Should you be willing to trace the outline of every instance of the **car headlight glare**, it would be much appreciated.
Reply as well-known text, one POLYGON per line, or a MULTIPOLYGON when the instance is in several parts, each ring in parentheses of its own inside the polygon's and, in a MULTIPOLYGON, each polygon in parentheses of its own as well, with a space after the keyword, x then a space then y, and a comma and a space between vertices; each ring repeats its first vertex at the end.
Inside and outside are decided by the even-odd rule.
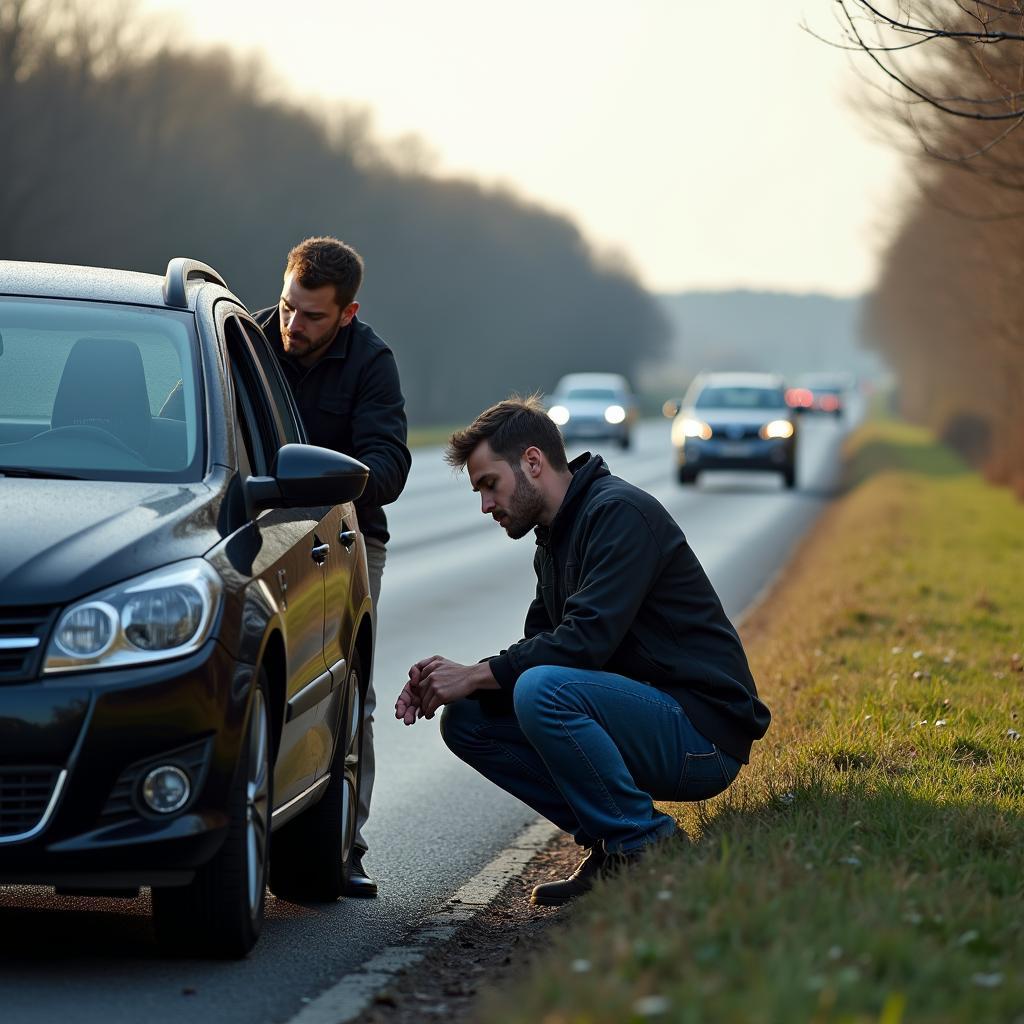
POLYGON ((764 439, 785 439, 793 436, 794 432, 794 427, 791 421, 784 419, 779 419, 770 422, 762 427, 759 432, 760 436, 764 439))
POLYGON ((185 586, 181 586, 142 593, 131 596, 122 609, 121 622, 125 638, 133 645, 142 650, 165 650, 180 646, 185 643, 194 635, 201 621, 203 607, 201 595, 195 590, 185 586))
POLYGON ((672 426, 672 441, 677 447, 681 447, 688 438, 707 440, 712 437, 712 428, 706 422, 693 418, 685 417, 676 419, 672 426))
POLYGON ((548 414, 550 418, 556 425, 561 426, 567 423, 570 418, 570 412, 565 406, 559 405, 554 405, 549 409, 548 414))
POLYGON ((622 406, 613 404, 609 406, 605 409, 604 416, 605 420, 610 424, 615 425, 622 423, 626 417, 626 411, 622 406))
POLYGON ((55 634, 54 642, 59 649, 70 657, 95 657, 100 655, 112 645, 117 629, 117 614, 110 605, 99 602, 89 602, 72 609, 62 619, 55 634))
POLYGON ((44 671, 49 673, 120 667, 177 657, 196 651, 210 635, 222 595, 223 585, 218 574, 205 560, 196 558, 161 568, 100 592, 68 608, 61 617, 48 647, 44 671))

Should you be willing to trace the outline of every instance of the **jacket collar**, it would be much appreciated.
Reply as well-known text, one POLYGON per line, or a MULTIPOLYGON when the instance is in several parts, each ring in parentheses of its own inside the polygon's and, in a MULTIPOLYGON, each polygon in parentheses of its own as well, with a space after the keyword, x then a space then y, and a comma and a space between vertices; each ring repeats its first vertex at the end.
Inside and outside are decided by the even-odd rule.
POLYGON ((534 529, 538 544, 547 544, 553 534, 569 527, 585 496, 594 482, 602 477, 610 475, 610 471, 601 456, 585 452, 568 464, 573 476, 562 502, 548 527, 539 526, 534 529))

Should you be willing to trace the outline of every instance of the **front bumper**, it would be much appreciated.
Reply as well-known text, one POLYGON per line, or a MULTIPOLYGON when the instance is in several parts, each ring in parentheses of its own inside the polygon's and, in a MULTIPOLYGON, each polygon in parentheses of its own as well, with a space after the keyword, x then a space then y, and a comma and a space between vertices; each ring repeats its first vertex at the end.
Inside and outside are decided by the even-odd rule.
POLYGON ((686 443, 676 449, 678 467, 686 466, 691 469, 725 469, 782 471, 795 465, 795 444, 793 438, 765 440, 758 438, 739 441, 687 439, 686 443))
MULTIPOLYGON (((0 884, 39 884, 96 889, 187 884, 196 869, 211 858, 224 840, 227 825, 226 806, 238 760, 253 669, 236 661, 213 639, 192 656, 162 664, 48 677, 24 684, 0 687, 0 778, 40 776, 47 770, 66 772, 66 779, 42 828, 22 839, 13 829, 0 830, 0 884), (139 798, 139 786, 149 768, 170 762, 188 768, 193 792, 183 809, 171 816, 148 811, 139 798)), ((0 786, 0 813, 3 809, 3 790, 0 786)))

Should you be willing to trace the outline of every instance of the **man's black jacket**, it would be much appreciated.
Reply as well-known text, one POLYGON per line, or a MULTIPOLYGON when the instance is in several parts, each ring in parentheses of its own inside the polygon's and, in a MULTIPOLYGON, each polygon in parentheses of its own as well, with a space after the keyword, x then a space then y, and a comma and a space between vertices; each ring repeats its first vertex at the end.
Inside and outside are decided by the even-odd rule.
POLYGON ((489 662, 501 690, 510 692, 521 672, 539 665, 569 666, 613 672, 652 685, 676 698, 700 733, 731 755, 746 763, 752 742, 765 734, 770 720, 769 710, 759 699, 742 645, 704 571, 675 521, 653 496, 611 474, 601 457, 586 455, 572 462, 573 480, 549 528, 538 527, 535 560, 537 591, 527 615, 523 639, 489 662))
POLYGON ((396 500, 403 489, 412 463, 407 444, 407 425, 396 362, 391 350, 369 325, 354 318, 347 327, 341 329, 325 355, 308 370, 285 354, 281 339, 277 307, 270 307, 254 315, 277 354, 285 375, 290 384, 310 443, 354 456, 370 468, 370 477, 356 507, 362 533, 386 543, 389 538, 383 506, 396 500))

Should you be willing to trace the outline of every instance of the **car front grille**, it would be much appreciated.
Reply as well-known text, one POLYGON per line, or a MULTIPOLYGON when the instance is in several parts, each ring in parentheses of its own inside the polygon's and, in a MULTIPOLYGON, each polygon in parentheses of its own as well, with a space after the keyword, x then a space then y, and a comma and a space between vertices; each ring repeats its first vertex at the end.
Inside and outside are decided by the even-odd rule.
POLYGON ((26 681, 37 677, 39 673, 47 638, 57 612, 56 608, 27 606, 0 608, 0 685, 26 681))
POLYGON ((0 843, 23 837, 41 824, 62 774, 58 767, 0 767, 0 843))
POLYGON ((720 424, 712 424, 712 436, 717 440, 738 441, 759 439, 760 425, 720 424))

